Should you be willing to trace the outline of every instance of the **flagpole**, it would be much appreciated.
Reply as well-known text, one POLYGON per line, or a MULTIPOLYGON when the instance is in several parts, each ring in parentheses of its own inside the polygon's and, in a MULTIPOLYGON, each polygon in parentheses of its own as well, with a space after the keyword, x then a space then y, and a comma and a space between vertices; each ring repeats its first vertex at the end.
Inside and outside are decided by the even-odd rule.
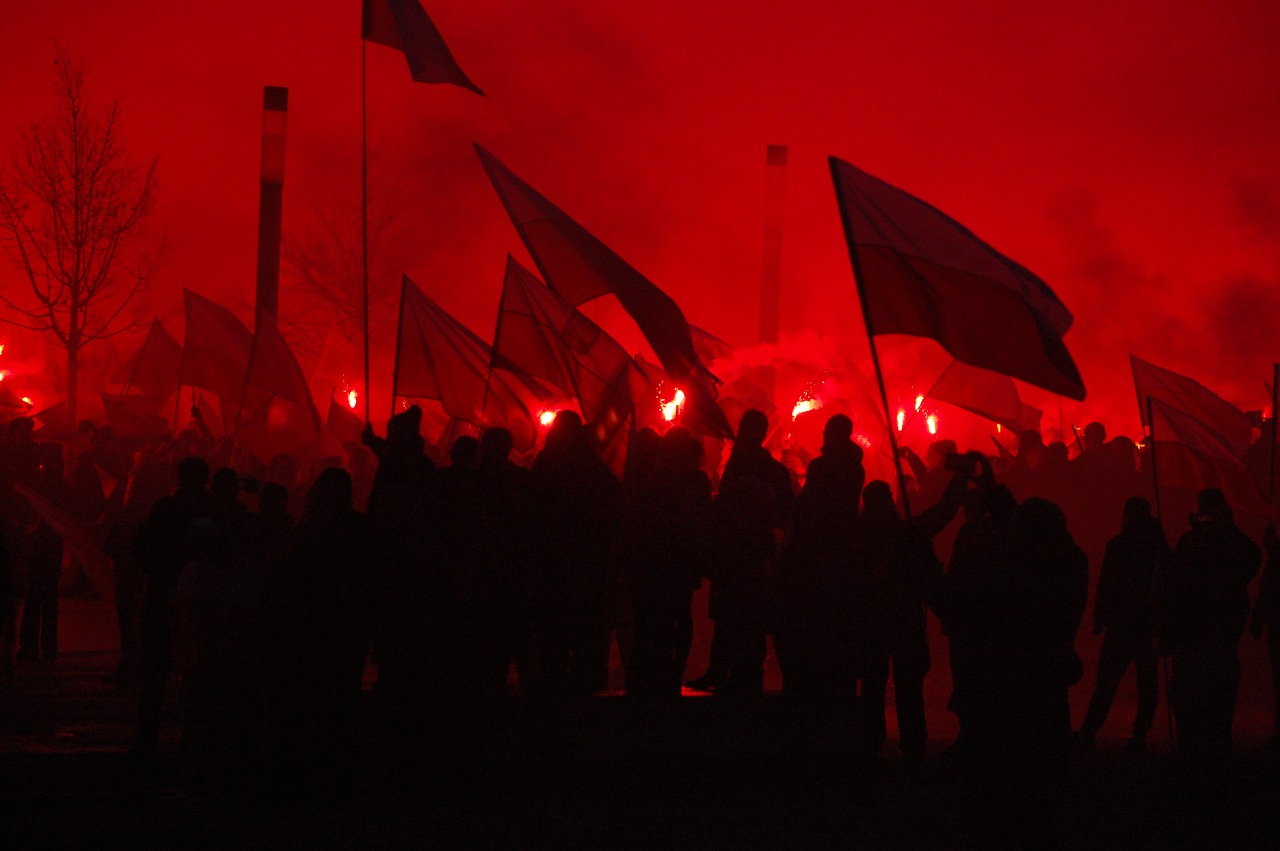
POLYGON ((948 365, 933 383, 922 397, 921 406, 914 406, 911 415, 904 420, 903 431, 913 422, 916 415, 922 406, 924 401, 932 398, 931 394, 941 380, 953 366, 956 361, 953 359, 952 363, 948 365))
MULTIPOLYGON (((361 43, 361 186, 362 199, 361 203, 362 235, 362 320, 363 324, 365 421, 367 426, 370 422, 369 291, 368 210, 367 161, 367 43, 362 36, 361 43)), ((393 391, 392 407, 394 412, 394 389, 393 391)))
MULTIPOLYGON (((400 355, 402 344, 402 339, 405 305, 405 299, 407 292, 407 279, 403 279, 402 284, 402 289, 397 322, 397 334, 393 373, 393 381, 391 390, 390 409, 389 417, 394 417, 396 413, 395 406, 397 398, 398 380, 400 365, 400 355)), ((368 408, 366 403, 366 424, 368 424, 367 413, 368 408)))
POLYGON ((1269 466, 1268 499, 1274 506, 1275 500, 1276 446, 1278 436, 1276 432, 1277 418, 1277 410, 1280 406, 1280 363, 1273 364, 1272 401, 1272 416, 1271 421, 1272 429, 1269 466))
POLYGON ((1154 431, 1154 422, 1152 414, 1152 397, 1146 396, 1146 405, 1148 428, 1148 434, 1156 513, 1157 517, 1162 520, 1160 492, 1156 459, 1156 449, 1154 431))
MULTIPOLYGON (((1154 431, 1154 420, 1152 412, 1152 397, 1146 396, 1146 408, 1148 427, 1148 437, 1155 502, 1156 516, 1161 526, 1162 532, 1164 531, 1158 477, 1156 443, 1154 431)), ((1167 656, 1161 658, 1161 670, 1165 683, 1167 724, 1171 750, 1176 752, 1177 748, 1172 707, 1169 697, 1170 676, 1167 656)), ((1157 564, 1157 571, 1161 568, 1157 564)))
POLYGON ((176 438, 178 431, 177 427, 179 415, 181 390, 182 386, 180 382, 175 395, 175 406, 173 422, 173 431, 176 438))
POLYGON ((848 206, 843 195, 835 158, 829 156, 829 161, 844 233, 855 280, 855 284, 866 329, 871 355, 884 412, 886 428, 888 433, 904 516, 909 520, 912 516, 894 428, 895 424, 890 413, 885 383, 880 363, 860 264, 847 211, 848 206))
POLYGON ((138 369, 141 364, 141 353, 145 350, 153 332, 155 323, 159 317, 153 315, 153 323, 149 328, 148 333, 144 339, 143 347, 139 350, 138 357, 121 391, 120 395, 125 395, 133 384, 138 369))

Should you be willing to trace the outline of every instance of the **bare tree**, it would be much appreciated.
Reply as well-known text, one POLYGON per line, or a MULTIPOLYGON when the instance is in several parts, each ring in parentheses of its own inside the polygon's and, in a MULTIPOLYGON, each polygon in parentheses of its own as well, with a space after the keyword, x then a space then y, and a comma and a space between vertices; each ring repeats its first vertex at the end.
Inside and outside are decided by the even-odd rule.
MULTIPOLYGON (((332 324, 336 323, 342 334, 358 346, 363 334, 361 213, 358 204, 353 205, 345 194, 331 187, 329 194, 312 198, 308 206, 311 219, 286 237, 283 254, 289 274, 284 282, 289 304, 288 317, 280 322, 299 351, 318 352, 332 324)), ((401 273, 408 267, 407 236, 395 213, 401 204, 394 192, 383 193, 378 204, 370 205, 368 231, 371 257, 369 304, 371 338, 378 340, 394 334, 401 273)))
POLYGON ((84 70, 60 46, 56 52, 54 81, 57 105, 50 117, 27 127, 8 170, 0 179, 0 236, 29 283, 30 292, 23 296, 0 294, 11 315, 4 320, 21 327, 53 334, 67 354, 67 400, 69 420, 76 423, 78 380, 81 351, 90 343, 131 329, 140 317, 124 315, 132 302, 153 276, 159 256, 142 248, 143 223, 152 210, 157 190, 155 157, 139 168, 126 153, 121 140, 119 101, 96 107, 86 95, 84 70))

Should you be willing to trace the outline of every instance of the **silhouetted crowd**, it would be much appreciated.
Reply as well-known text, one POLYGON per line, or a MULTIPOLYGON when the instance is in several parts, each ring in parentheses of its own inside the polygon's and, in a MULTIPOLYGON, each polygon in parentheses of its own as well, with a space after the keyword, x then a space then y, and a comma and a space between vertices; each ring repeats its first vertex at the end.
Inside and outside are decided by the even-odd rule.
POLYGON ((926 611, 933 611, 945 632, 959 735, 952 751, 966 778, 973 835, 980 841, 1048 842, 1071 747, 1091 749, 1126 670, 1135 669, 1139 704, 1128 749, 1141 752, 1158 710, 1158 668, 1169 664, 1169 698, 1187 781, 1209 790, 1225 781, 1240 670, 1236 647, 1245 629, 1266 638, 1280 685, 1280 578, 1274 527, 1266 535, 1267 564, 1256 601, 1248 593, 1264 554, 1237 526, 1221 490, 1202 490, 1188 531, 1171 547, 1153 510, 1145 457, 1132 442, 1086 426, 1076 456, 1025 431, 1016 455, 959 454, 951 441, 936 441, 923 459, 904 448, 906 500, 900 505, 887 481, 868 481, 849 417, 832 415, 801 482, 765 445, 770 423, 761 411, 746 411, 724 468, 707 474, 702 441, 682 427, 633 433, 621 480, 599 458, 579 417, 561 411, 530 467, 512 462, 513 436, 502 427, 453 441, 447 459, 431 460, 416 406, 390 419, 384 438, 368 430, 346 466, 322 462, 311 479, 287 456, 248 477, 205 460, 218 450, 198 419, 171 442, 131 444, 104 432, 82 440, 68 476, 62 444, 38 441, 26 418, 7 424, 2 448, 4 679, 13 685, 13 659, 57 659, 58 590, 64 565, 77 566, 90 548, 67 529, 98 529, 99 549, 113 561, 121 656, 111 682, 138 693, 137 759, 156 755, 167 690, 180 694, 183 762, 192 786, 229 791, 251 786, 333 794, 358 771, 362 714, 373 700, 398 754, 474 753, 485 712, 508 695, 564 701, 609 688, 611 647, 618 647, 628 696, 650 706, 672 705, 689 689, 744 702, 763 694, 767 639, 773 637, 784 696, 847 720, 867 755, 886 741, 886 696, 891 682, 902 754, 913 764, 926 754, 925 678, 931 667, 926 611), (1097 564, 1092 629, 1101 639, 1094 692, 1081 728, 1073 733, 1067 690, 1084 676, 1076 638, 1089 601, 1090 563, 1097 564), (714 632, 706 672, 683 683, 695 629, 691 601, 706 580, 714 632))

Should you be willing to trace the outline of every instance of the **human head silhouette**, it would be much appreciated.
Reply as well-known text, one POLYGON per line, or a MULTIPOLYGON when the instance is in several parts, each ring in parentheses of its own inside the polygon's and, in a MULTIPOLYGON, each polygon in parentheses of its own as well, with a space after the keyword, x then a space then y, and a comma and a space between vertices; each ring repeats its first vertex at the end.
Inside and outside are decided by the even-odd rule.
POLYGON ((758 446, 763 444, 768 432, 768 418, 763 412, 756 409, 747 409, 740 418, 735 443, 750 446, 758 446))

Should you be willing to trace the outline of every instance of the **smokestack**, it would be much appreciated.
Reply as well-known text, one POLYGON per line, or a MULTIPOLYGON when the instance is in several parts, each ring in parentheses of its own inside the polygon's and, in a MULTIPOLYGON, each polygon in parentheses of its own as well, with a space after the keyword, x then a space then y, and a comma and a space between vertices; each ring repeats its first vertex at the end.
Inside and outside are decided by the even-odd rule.
POLYGON ((282 228, 282 206, 284 175, 288 88, 265 85, 263 101, 263 126, 261 155, 256 310, 265 310, 274 318, 278 317, 279 278, 282 228))
MULTIPOLYGON (((762 282, 759 325, 759 343, 776 344, 779 336, 784 194, 788 147, 783 145, 768 145, 766 153, 766 186, 763 249, 762 282)), ((775 404, 776 378, 772 369, 767 369, 762 376, 763 391, 775 404)))

